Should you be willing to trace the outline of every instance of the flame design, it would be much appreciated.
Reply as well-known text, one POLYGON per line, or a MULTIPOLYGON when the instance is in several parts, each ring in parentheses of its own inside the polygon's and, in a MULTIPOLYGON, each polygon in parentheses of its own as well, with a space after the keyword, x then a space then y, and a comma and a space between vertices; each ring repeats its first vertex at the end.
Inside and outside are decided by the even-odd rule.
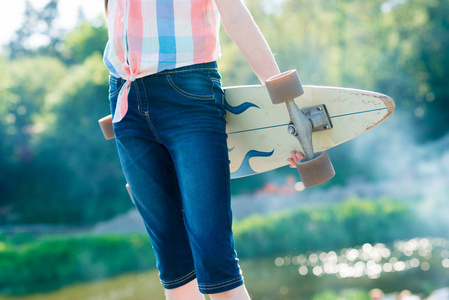
POLYGON ((260 107, 254 104, 249 102, 245 102, 239 105, 234 107, 229 104, 225 98, 224 105, 226 110, 236 115, 240 114, 252 107, 256 107, 256 108, 260 109, 260 107))
MULTIPOLYGON (((233 173, 231 173, 231 178, 237 178, 252 175, 257 173, 251 167, 249 163, 249 160, 254 157, 268 157, 274 154, 274 148, 271 152, 265 152, 254 150, 250 150, 245 156, 241 165, 238 170, 233 173)), ((233 149, 229 150, 232 151, 233 149)))

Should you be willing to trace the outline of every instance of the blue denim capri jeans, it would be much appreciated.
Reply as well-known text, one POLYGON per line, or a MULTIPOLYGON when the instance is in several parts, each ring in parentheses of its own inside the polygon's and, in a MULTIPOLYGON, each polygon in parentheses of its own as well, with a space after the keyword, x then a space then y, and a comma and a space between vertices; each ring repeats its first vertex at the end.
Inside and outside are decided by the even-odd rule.
MULTIPOLYGON (((197 278, 201 293, 210 294, 224 292, 235 288, 243 284, 243 279, 235 252, 232 231, 232 214, 230 204, 230 179, 224 103, 224 93, 221 87, 221 77, 218 72, 216 62, 193 65, 165 71, 136 80, 132 84, 128 100, 128 112, 122 121, 114 124, 114 129, 119 156, 124 174, 130 186, 133 199, 146 227, 156 256, 160 279, 165 289, 175 289, 197 278)), ((119 91, 125 80, 111 76, 109 95, 111 111, 115 111, 119 91)))

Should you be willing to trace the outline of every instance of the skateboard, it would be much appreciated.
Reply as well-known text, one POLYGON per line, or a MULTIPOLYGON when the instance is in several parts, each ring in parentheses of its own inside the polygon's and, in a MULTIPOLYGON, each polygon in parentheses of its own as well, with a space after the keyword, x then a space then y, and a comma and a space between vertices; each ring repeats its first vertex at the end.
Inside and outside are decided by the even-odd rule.
MULTIPOLYGON (((325 151, 352 139, 382 123, 392 114, 395 108, 394 101, 389 97, 379 93, 348 88, 302 85, 295 69, 273 77, 266 81, 266 85, 225 87, 225 103, 226 115, 231 178, 237 178, 261 173, 285 166, 291 151, 301 152, 306 156, 297 163, 298 171, 306 187, 317 185, 331 179, 336 173, 325 151)), ((106 139, 114 138, 111 115, 99 120, 99 122, 106 139)))

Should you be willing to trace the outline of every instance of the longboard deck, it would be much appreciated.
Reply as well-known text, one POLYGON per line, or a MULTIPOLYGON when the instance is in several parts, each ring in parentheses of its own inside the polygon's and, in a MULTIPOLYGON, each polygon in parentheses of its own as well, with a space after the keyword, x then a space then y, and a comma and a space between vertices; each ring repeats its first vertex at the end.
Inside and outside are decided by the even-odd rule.
MULTIPOLYGON (((290 118, 285 104, 273 105, 265 86, 239 86, 225 88, 225 107, 227 111, 226 115, 231 178, 237 178, 252 175, 271 170, 287 165, 290 151, 303 151, 297 139, 287 131, 290 118)), ((394 101, 388 96, 378 93, 368 91, 335 87, 313 86, 304 86, 305 94, 295 99, 296 104, 301 108, 324 104, 330 117, 332 128, 328 130, 313 132, 312 137, 314 152, 324 151, 354 138, 380 124, 390 116, 395 108, 394 101)))

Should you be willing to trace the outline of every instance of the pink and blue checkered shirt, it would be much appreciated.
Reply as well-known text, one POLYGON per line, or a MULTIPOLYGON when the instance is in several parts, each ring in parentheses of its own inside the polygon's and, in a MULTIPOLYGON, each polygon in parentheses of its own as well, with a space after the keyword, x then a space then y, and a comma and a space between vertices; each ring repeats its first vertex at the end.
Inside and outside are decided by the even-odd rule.
POLYGON ((108 9, 108 30, 109 40, 104 53, 104 63, 112 75, 126 80, 118 96, 118 101, 113 121, 115 123, 123 119, 128 109, 128 95, 132 81, 165 70, 195 64, 216 61, 220 56, 219 41, 218 37, 220 22, 218 10, 213 0, 109 0, 108 9))

